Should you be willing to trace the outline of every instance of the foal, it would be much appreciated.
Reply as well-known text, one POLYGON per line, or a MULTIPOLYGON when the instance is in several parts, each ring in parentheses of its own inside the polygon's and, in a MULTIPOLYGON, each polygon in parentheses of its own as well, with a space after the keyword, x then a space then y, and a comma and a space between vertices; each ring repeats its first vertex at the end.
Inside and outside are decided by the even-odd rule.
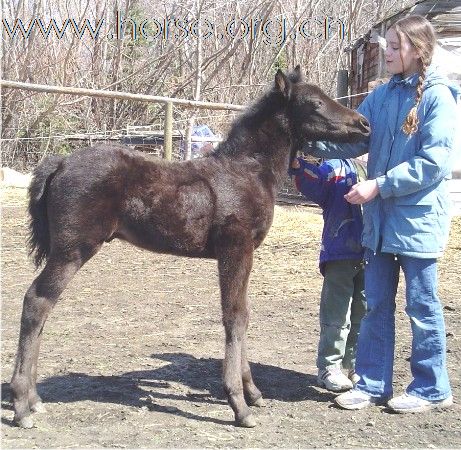
POLYGON ((225 342, 223 373, 224 389, 238 425, 251 428, 256 424, 248 405, 263 406, 262 394, 254 384, 247 359, 246 332, 248 325, 247 287, 255 249, 261 244, 272 223, 278 181, 285 175, 288 166, 290 145, 293 153, 303 141, 311 139, 354 140, 369 135, 367 119, 331 100, 317 87, 304 83, 298 66, 289 76, 278 70, 272 88, 234 122, 226 140, 208 157, 185 162, 171 163, 148 159, 142 154, 120 145, 103 145, 82 149, 67 157, 48 157, 36 168, 29 192, 30 197, 29 210, 31 217, 29 244, 37 266, 46 261, 45 267, 29 288, 24 299, 16 364, 11 384, 15 414, 14 420, 20 427, 33 427, 31 413, 44 409, 36 389, 37 361, 41 336, 46 318, 72 277, 106 243, 115 238, 122 239, 147 250, 191 257, 214 258, 218 263, 225 342))

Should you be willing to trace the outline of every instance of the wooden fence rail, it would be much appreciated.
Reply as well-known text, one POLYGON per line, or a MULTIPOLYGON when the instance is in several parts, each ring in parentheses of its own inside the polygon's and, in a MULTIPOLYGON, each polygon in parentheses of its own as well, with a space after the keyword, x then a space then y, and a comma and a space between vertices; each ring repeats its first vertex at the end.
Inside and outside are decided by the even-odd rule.
POLYGON ((165 104, 164 148, 164 154, 166 159, 171 159, 172 153, 173 106, 177 105, 188 108, 206 109, 215 110, 228 110, 239 111, 244 109, 244 106, 232 104, 207 102, 141 94, 132 93, 107 90, 102 90, 62 86, 52 86, 20 82, 8 80, 0 80, 0 86, 4 88, 19 89, 37 92, 96 97, 148 102, 161 103, 165 104))

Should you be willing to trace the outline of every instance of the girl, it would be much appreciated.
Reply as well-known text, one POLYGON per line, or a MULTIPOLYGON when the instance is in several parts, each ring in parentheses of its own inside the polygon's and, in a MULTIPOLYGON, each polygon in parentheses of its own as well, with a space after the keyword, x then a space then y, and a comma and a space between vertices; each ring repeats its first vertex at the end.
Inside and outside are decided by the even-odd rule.
POLYGON ((321 157, 332 158, 356 157, 368 152, 368 180, 355 185, 345 197, 351 204, 364 204, 364 227, 362 242, 365 248, 365 292, 367 300, 367 313, 361 324, 357 353, 356 372, 361 377, 354 389, 339 396, 334 400, 341 407, 347 409, 361 409, 372 404, 387 404, 395 412, 419 412, 434 408, 444 408, 452 405, 452 395, 446 367, 446 343, 443 313, 437 294, 436 258, 440 257, 447 242, 450 220, 446 179, 450 176, 451 166, 456 148, 454 140, 457 123, 457 99, 460 91, 438 74, 430 64, 436 43, 434 29, 428 21, 420 16, 409 16, 396 22, 386 33, 387 47, 385 57, 387 69, 393 76, 388 83, 377 88, 367 96, 358 109, 370 122, 372 132, 368 140, 355 144, 338 144, 317 142, 303 148, 305 152, 321 157), (410 319, 412 331, 411 369, 413 378, 404 395, 393 398, 392 384, 395 334, 395 298, 401 267, 406 281, 406 312, 410 319))

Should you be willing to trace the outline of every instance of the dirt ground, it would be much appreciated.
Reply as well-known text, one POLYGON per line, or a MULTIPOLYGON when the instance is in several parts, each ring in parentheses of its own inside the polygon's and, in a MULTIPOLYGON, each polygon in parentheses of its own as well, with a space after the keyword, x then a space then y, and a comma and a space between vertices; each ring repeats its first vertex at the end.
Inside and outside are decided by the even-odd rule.
MULTIPOLYGON (((380 406, 356 412, 342 411, 331 405, 334 395, 316 386, 315 358, 318 335, 318 305, 322 279, 316 267, 322 219, 317 209, 304 206, 276 206, 274 224, 264 244, 257 250, 250 285, 251 319, 248 336, 249 356, 255 380, 267 402, 267 407, 253 410, 259 426, 250 430, 233 426, 233 415, 224 398, 220 380, 223 342, 216 263, 209 260, 197 260, 152 254, 117 241, 107 245, 76 276, 51 315, 45 327, 39 362, 39 391, 46 403, 47 413, 35 415, 36 427, 28 431, 12 426, 13 414, 9 400, 9 386, 17 343, 22 297, 36 274, 25 250, 27 219, 23 189, 3 189, 2 266, 2 448, 85 448, 104 447, 127 448, 171 448, 272 447, 461 448, 461 373, 458 362, 461 357, 461 217, 453 221, 449 248, 440 263, 440 295, 444 305, 448 340, 448 363, 455 401, 453 408, 447 411, 405 416, 392 414, 380 406)), ((410 380, 409 368, 410 328, 405 313, 401 289, 398 296, 397 339, 395 370, 395 392, 401 393, 410 380)))

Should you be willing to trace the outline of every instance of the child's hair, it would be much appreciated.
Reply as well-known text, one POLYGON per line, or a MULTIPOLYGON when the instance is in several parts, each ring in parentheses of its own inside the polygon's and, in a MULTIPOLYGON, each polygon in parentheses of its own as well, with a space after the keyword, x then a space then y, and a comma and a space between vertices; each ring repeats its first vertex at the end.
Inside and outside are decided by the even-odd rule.
POLYGON ((410 135, 417 131, 418 125, 417 109, 421 100, 423 91, 423 84, 425 79, 427 67, 431 64, 432 58, 436 44, 436 37, 434 28, 428 20, 421 16, 417 15, 411 15, 398 20, 390 28, 394 29, 401 44, 403 36, 406 36, 411 44, 419 52, 421 61, 421 69, 416 88, 416 98, 415 105, 408 114, 402 128, 405 133, 410 135))

